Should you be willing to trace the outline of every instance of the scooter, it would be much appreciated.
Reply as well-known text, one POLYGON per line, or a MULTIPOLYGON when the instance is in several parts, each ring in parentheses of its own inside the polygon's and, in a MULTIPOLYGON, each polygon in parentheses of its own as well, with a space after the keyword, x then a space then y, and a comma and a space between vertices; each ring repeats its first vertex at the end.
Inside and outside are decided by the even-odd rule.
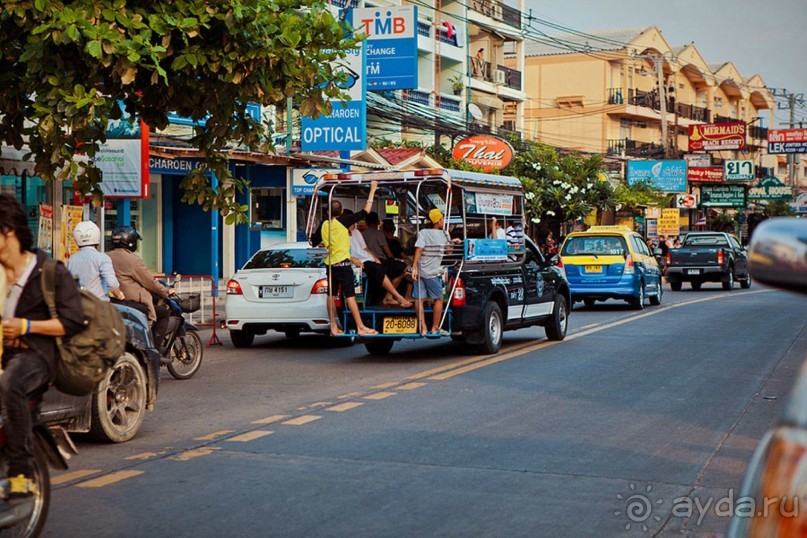
MULTIPOLYGON (((200 298, 198 294, 189 294, 184 296, 172 295, 163 300, 169 309, 170 313, 164 339, 159 345, 162 363, 173 377, 177 379, 187 379, 195 375, 201 365, 203 357, 203 347, 201 339, 198 334, 199 329, 183 317, 183 313, 191 313, 200 310, 200 298)), ((181 279, 181 275, 176 274, 171 284, 163 282, 169 289, 174 289, 181 279)))
MULTIPOLYGON (((42 392, 29 402, 34 425, 34 469, 32 478, 36 486, 36 491, 32 497, 24 500, 9 500, 0 512, 0 535, 6 535, 25 538, 39 536, 44 528, 48 513, 51 496, 49 466, 60 471, 68 468, 67 461, 72 455, 76 455, 77 451, 67 432, 59 426, 47 426, 39 421, 39 409, 42 399, 42 392)), ((5 430, 0 418, 0 474, 7 476, 7 461, 5 453, 7 445, 5 430)))

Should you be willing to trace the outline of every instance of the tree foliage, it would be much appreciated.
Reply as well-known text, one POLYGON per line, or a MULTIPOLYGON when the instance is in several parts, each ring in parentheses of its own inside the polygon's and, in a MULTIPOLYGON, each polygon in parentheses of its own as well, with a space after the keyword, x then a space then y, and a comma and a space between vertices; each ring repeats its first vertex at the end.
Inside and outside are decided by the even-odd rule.
POLYGON ((219 207, 231 223, 244 209, 234 202, 235 191, 243 185, 232 179, 227 166, 227 148, 237 147, 264 152, 274 151, 271 144, 272 124, 254 119, 246 113, 246 102, 273 105, 293 96, 301 114, 315 117, 330 110, 329 99, 343 96, 338 86, 346 76, 334 70, 332 61, 342 57, 358 42, 320 0, 4 0, 0 21, 0 141, 19 149, 27 144, 36 163, 36 172, 45 179, 73 179, 81 191, 99 193, 100 172, 91 164, 100 143, 105 141, 107 122, 122 116, 121 102, 127 113, 139 117, 152 128, 166 128, 170 111, 203 122, 190 142, 205 154, 207 167, 219 178, 218 188, 212 186, 205 169, 195 171, 185 179, 186 201, 195 201, 207 208, 219 207))

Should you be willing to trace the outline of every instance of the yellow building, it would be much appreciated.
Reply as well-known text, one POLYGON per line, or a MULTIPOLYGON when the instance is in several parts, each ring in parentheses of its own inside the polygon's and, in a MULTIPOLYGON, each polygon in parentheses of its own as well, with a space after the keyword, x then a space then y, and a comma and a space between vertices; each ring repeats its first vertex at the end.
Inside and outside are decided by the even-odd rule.
POLYGON ((767 127, 773 126, 774 99, 759 74, 744 78, 733 63, 708 64, 693 44, 671 48, 656 26, 642 29, 604 31, 581 35, 560 35, 525 44, 525 86, 527 98, 524 108, 524 133, 526 137, 564 148, 605 155, 608 168, 617 169, 624 160, 633 158, 678 159, 688 150, 688 126, 695 124, 741 121, 748 123, 745 151, 710 151, 713 165, 728 159, 753 159, 758 169, 768 168, 770 173, 776 172, 777 156, 767 154, 767 127))

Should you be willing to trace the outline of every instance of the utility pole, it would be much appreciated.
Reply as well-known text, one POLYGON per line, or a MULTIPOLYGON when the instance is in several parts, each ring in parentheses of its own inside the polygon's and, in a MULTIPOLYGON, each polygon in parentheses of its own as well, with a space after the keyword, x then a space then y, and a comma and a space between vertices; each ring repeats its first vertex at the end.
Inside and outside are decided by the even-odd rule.
MULTIPOLYGON (((797 183, 795 177, 795 154, 791 152, 788 156, 788 175, 790 182, 792 188, 797 188, 797 183)), ((795 127, 795 113, 796 95, 791 92, 788 96, 788 105, 790 110, 789 117, 789 128, 792 129, 795 127)))
POLYGON ((663 57, 660 55, 653 55, 655 63, 659 97, 660 103, 661 132, 662 138, 662 143, 664 150, 664 157, 665 159, 669 157, 669 140, 667 120, 667 110, 666 87, 664 82, 663 65, 663 57))

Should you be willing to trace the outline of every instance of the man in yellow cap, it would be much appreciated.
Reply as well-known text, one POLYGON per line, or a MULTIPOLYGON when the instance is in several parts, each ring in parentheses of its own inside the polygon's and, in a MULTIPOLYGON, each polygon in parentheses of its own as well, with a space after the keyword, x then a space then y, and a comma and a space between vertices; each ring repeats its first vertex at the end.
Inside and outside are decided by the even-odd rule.
MULTIPOLYGON (((416 301, 416 306, 421 336, 438 336, 449 333, 440 329, 440 323, 443 307, 442 271, 441 264, 445 248, 452 241, 444 229, 444 214, 436 208, 430 211, 428 215, 432 227, 423 229, 419 232, 415 245, 415 251, 412 269, 412 277, 415 282, 413 293, 413 297, 416 301), (424 303, 426 298, 434 300, 431 328, 427 334, 424 313, 424 303)), ((453 241, 459 242, 459 239, 453 241)))

